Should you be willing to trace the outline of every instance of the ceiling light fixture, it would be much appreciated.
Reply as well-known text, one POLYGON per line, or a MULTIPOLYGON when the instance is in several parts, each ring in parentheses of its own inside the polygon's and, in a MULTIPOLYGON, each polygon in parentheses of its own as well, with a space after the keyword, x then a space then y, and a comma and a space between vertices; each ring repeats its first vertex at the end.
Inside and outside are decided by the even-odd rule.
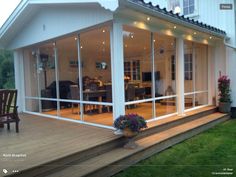
POLYGON ((198 33, 194 32, 194 36, 195 35, 198 33))
POLYGON ((106 32, 104 28, 102 32, 105 33, 106 32))
POLYGON ((150 21, 152 19, 149 17, 147 17, 147 21, 150 21))
POLYGON ((79 47, 82 49, 83 47, 84 46, 79 47))
POLYGON ((174 26, 174 30, 175 29, 178 27, 174 26))
POLYGON ((75 41, 76 40, 79 38, 75 37, 75 41))
POLYGON ((212 36, 210 36, 209 39, 212 39, 212 36))

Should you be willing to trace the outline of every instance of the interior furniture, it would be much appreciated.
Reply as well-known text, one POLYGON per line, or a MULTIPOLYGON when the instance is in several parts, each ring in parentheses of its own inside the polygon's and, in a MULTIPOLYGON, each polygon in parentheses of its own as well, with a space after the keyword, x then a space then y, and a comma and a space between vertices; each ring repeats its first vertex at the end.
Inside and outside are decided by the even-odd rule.
MULTIPOLYGON (((71 99, 74 100, 79 100, 80 98, 78 85, 70 85, 70 91, 71 99)), ((72 103, 72 113, 74 113, 74 108, 75 104, 79 109, 79 103, 72 103)))
MULTIPOLYGON (((135 86, 132 84, 128 84, 128 85, 125 91, 125 98, 126 102, 131 101, 135 101, 136 98, 135 93, 135 86)), ((134 105, 128 105, 127 108, 133 108, 136 106, 134 105)))
POLYGON ((19 122, 20 120, 18 116, 17 107, 16 102, 17 104, 17 90, 0 90, 0 124, 7 124, 7 129, 10 130, 10 123, 15 123, 16 131, 18 134, 19 130, 19 122))
MULTIPOLYGON (((75 85, 77 84, 73 82, 68 80, 64 80, 66 81, 59 81, 59 98, 62 99, 66 99, 70 98, 70 85, 75 85)), ((51 97, 48 98, 57 98, 56 83, 56 81, 53 81, 46 89, 51 91, 51 97)), ((64 107, 68 107, 67 108, 71 106, 71 103, 66 102, 62 102, 61 101, 60 106, 64 107)), ((57 103, 56 102, 52 102, 53 108, 56 108, 57 107, 57 103)))
MULTIPOLYGON (((91 100, 92 99, 90 98, 95 99, 99 102, 102 102, 102 98, 106 96, 106 90, 84 90, 83 93, 85 101, 91 100)), ((98 105, 98 113, 102 113, 102 105, 98 105)))
MULTIPOLYGON (((110 103, 112 103, 112 85, 111 84, 107 84, 106 86, 105 84, 106 96, 104 101, 110 103)), ((109 109, 113 107, 109 106, 106 106, 107 110, 107 112, 108 112, 112 111, 109 109)))
MULTIPOLYGON (((43 112, 45 111, 49 111, 53 109, 53 102, 51 101, 45 100, 41 100, 42 108, 43 112)), ((43 89, 45 90, 41 90, 41 97, 46 98, 52 98, 52 94, 50 89, 43 89)))

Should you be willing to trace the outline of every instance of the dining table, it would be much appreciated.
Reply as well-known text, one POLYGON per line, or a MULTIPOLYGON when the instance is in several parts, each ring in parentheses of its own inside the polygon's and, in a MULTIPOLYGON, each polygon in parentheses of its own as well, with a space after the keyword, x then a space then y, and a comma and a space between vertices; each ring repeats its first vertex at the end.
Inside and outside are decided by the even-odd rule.
MULTIPOLYGON (((84 99, 86 101, 90 101, 91 98, 95 98, 99 101, 97 102, 102 102, 102 98, 105 97, 106 97, 106 95, 107 91, 105 90, 90 90, 88 89, 83 91, 84 99)), ((102 113, 102 107, 103 107, 102 105, 98 105, 98 112, 101 113, 102 113)))

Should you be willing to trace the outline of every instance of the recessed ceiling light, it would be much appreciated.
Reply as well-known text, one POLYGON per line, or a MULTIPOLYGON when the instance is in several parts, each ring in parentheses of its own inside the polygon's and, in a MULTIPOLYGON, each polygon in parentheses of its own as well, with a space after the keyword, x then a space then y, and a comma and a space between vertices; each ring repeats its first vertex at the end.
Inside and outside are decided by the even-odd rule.
POLYGON ((82 49, 83 47, 84 46, 79 47, 82 49))
POLYGON ((194 32, 194 36, 195 35, 198 33, 194 32))
POLYGON ((75 41, 76 40, 79 38, 75 37, 75 41))
POLYGON ((176 29, 178 27, 175 26, 172 28, 176 29))
POLYGON ((106 32, 104 28, 102 32, 105 33, 106 32))
POLYGON ((103 41, 102 44, 105 45, 105 41, 103 41))
POLYGON ((153 41, 154 42, 156 42, 155 38, 153 41))
POLYGON ((152 19, 149 17, 147 17, 147 21, 150 21, 152 19))
POLYGON ((212 36, 210 36, 209 39, 212 39, 212 36))

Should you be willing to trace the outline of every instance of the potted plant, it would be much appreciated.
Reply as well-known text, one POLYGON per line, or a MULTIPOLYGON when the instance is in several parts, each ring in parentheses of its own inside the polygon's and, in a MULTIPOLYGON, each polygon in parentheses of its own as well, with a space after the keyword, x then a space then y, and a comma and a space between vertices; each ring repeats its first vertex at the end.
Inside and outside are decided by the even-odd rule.
POLYGON ((229 113, 231 110, 231 98, 230 91, 231 93, 230 86, 230 78, 229 80, 228 76, 221 76, 218 80, 219 99, 219 112, 224 113, 229 113))
POLYGON ((128 115, 123 115, 118 117, 115 121, 114 123, 114 127, 122 131, 124 136, 129 139, 128 143, 124 146, 125 148, 132 149, 136 148, 137 146, 133 140, 133 137, 137 135, 142 129, 147 128, 147 124, 145 119, 137 114, 126 114, 128 115))

